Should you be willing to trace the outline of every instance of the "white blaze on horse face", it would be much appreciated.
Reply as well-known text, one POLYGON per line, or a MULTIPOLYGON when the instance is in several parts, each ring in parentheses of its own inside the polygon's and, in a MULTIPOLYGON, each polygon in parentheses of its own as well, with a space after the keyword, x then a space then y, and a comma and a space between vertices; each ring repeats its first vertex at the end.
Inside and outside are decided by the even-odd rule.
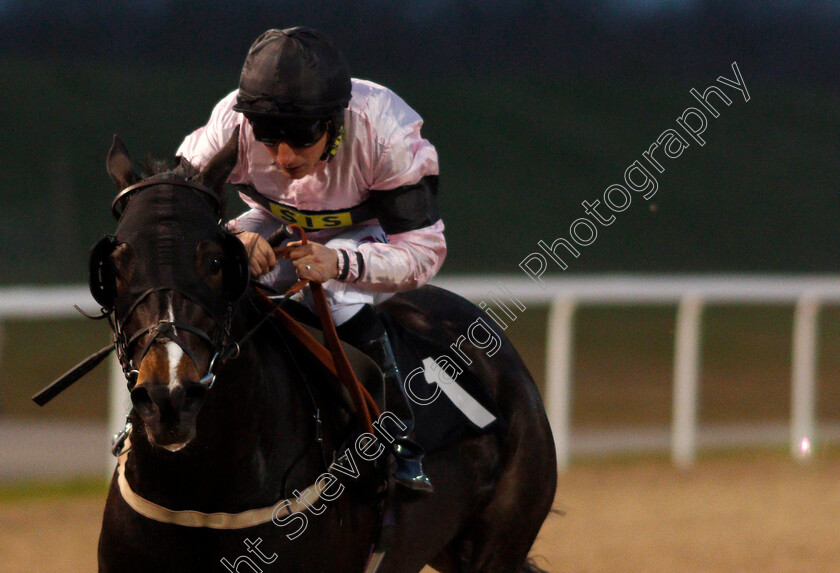
MULTIPOLYGON (((169 322, 174 323, 175 321, 174 314, 173 301, 172 296, 173 298, 173 293, 169 292, 167 296, 168 300, 168 317, 169 322)), ((173 332, 177 335, 177 329, 173 326, 173 332)))
MULTIPOLYGON (((168 359, 169 373, 168 384, 171 391, 178 382, 178 367, 184 355, 183 349, 176 343, 171 341, 166 344, 166 351, 168 359)), ((168 321, 175 323, 172 296, 171 291, 168 295, 168 321)), ((177 333, 173 326, 173 332, 177 333)))
POLYGON ((178 368, 184 356, 183 349, 176 343, 172 341, 166 343, 165 349, 167 354, 168 360, 169 373, 168 384, 171 390, 179 382, 178 377, 178 368))

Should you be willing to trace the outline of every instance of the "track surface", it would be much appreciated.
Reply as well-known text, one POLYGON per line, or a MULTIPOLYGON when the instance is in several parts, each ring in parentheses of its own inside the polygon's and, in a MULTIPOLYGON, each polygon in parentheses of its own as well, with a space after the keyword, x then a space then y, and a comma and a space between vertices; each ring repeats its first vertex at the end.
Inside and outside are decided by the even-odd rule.
MULTIPOLYGON (((541 566, 552 572, 575 573, 821 573, 837 572, 840 561, 840 456, 824 452, 806 464, 796 464, 783 455, 770 453, 731 454, 702 460, 694 470, 679 472, 665 461, 647 459, 628 462, 582 463, 560 478, 555 506, 566 516, 552 515, 546 522, 533 552, 541 566)), ((95 548, 105 494, 92 496, 0 502, 0 570, 10 573, 70 573, 95 571, 95 548)))

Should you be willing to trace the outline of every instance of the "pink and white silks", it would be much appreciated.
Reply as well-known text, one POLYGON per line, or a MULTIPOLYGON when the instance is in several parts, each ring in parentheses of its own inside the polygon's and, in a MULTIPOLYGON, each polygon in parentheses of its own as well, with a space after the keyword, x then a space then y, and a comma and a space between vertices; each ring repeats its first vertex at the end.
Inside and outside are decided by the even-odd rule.
MULTIPOLYGON (((386 191, 418 183, 424 176, 439 175, 437 151, 420 133, 423 119, 391 90, 369 81, 352 79, 352 100, 345 112, 345 133, 332 162, 320 161, 311 174, 297 180, 289 179, 272 165, 272 160, 264 145, 255 141, 250 124, 243 115, 232 110, 238 92, 231 92, 215 106, 207 124, 186 137, 176 153, 201 168, 219 151, 232 135, 236 127, 240 126, 238 162, 230 177, 230 183, 250 185, 267 198, 299 210, 315 211, 348 209, 367 201, 372 191, 386 191)), ((331 280, 324 284, 336 323, 341 324, 355 314, 364 303, 376 304, 394 293, 422 286, 438 272, 447 254, 443 221, 438 220, 426 227, 387 236, 374 218, 356 226, 308 232, 310 240, 349 251, 350 267, 348 276, 343 281, 331 280), (362 255, 364 268, 361 277, 355 251, 362 255)), ((284 223, 248 196, 239 194, 250 209, 229 223, 232 230, 257 232, 266 237, 284 223)), ((260 280, 275 285, 286 284, 295 272, 286 260, 260 280)))

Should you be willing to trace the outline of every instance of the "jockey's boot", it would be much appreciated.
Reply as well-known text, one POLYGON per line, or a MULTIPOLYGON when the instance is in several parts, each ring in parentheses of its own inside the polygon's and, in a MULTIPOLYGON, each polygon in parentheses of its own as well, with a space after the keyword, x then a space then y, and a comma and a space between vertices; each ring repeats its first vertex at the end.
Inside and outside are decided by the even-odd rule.
POLYGON ((383 374, 386 396, 400 396, 402 404, 386 404, 387 409, 397 416, 405 427, 394 438, 392 449, 396 463, 396 468, 394 476, 396 483, 412 491, 424 493, 433 493, 433 485, 424 471, 422 461, 425 453, 422 446, 410 438, 414 428, 414 418, 410 401, 405 392, 403 377, 398 367, 389 336, 376 311, 367 304, 361 311, 338 329, 342 339, 354 345, 376 362, 383 374), (397 393, 393 392, 394 388, 398 389, 397 393))
POLYGON ((398 388, 405 407, 405 412, 399 413, 395 412, 406 427, 400 434, 395 436, 392 448, 396 461, 397 466, 394 476, 397 483, 411 490, 428 493, 433 492, 433 487, 431 482, 424 472, 422 461, 425 453, 421 445, 410 438, 414 425, 414 419, 412 410, 404 389, 404 381, 397 364, 389 337, 384 330, 382 335, 363 344, 360 349, 377 362, 382 371, 386 387, 398 388))

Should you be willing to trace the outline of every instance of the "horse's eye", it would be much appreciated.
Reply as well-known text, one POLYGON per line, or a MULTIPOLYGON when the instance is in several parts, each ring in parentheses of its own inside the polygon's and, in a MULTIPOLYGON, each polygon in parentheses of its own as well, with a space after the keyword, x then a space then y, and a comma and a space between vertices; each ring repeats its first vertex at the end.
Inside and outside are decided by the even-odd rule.
POLYGON ((218 274, 222 269, 222 259, 219 257, 214 257, 210 262, 209 266, 209 270, 211 274, 218 274))

